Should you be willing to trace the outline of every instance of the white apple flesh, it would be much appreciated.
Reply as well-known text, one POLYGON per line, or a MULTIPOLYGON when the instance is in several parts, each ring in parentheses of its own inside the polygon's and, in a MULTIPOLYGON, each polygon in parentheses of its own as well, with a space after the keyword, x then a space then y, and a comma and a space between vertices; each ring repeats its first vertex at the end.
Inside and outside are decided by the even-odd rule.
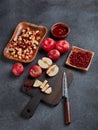
POLYGON ((49 88, 45 90, 46 95, 47 94, 51 94, 52 92, 52 88, 50 86, 49 88))
POLYGON ((52 89, 49 85, 47 80, 44 80, 44 82, 39 81, 41 80, 36 79, 33 85, 33 87, 38 87, 42 90, 41 91, 47 94, 51 94, 52 93, 52 89))
POLYGON ((49 88, 49 84, 47 84, 40 90, 43 92, 44 92, 49 88))
POLYGON ((33 87, 37 87, 41 86, 42 82, 40 80, 36 79, 33 85, 33 87))
POLYGON ((47 83, 49 81, 45 80, 44 81, 40 86, 41 89, 44 88, 44 87, 47 83))
POLYGON ((56 75, 59 71, 59 67, 56 65, 52 65, 46 72, 47 75, 51 77, 56 75))
POLYGON ((47 57, 43 57, 43 58, 38 60, 38 65, 43 69, 48 69, 52 64, 52 60, 51 59, 47 57))

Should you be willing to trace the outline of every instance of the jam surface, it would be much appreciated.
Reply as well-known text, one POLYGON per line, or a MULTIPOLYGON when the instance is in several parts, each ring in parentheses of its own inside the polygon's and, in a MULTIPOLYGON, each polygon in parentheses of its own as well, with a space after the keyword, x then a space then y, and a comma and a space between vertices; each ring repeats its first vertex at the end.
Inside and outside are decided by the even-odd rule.
POLYGON ((52 31, 53 31, 53 34, 59 37, 60 36, 64 36, 67 32, 68 34, 68 28, 62 24, 57 24, 59 25, 55 25, 52 31))
POLYGON ((71 55, 70 58, 70 64, 75 65, 73 66, 81 67, 85 68, 88 67, 89 64, 91 59, 92 54, 88 52, 79 52, 81 51, 77 52, 74 51, 71 55))

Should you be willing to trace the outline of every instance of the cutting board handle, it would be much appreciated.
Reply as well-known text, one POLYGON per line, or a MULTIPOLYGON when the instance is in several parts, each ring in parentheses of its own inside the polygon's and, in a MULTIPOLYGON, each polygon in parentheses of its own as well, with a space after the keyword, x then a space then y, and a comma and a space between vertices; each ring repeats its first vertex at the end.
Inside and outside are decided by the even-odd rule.
POLYGON ((31 118, 33 115, 36 109, 40 102, 40 98, 36 96, 32 98, 26 106, 22 112, 22 116, 26 118, 31 118))

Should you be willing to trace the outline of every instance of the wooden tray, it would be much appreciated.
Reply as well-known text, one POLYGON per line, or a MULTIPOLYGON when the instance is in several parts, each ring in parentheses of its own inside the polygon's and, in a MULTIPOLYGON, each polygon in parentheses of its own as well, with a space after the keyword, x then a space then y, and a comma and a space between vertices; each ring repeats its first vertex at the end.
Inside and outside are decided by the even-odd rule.
MULTIPOLYGON (((19 23, 16 27, 14 32, 10 40, 6 46, 5 47, 3 53, 6 58, 19 61, 21 62, 28 63, 34 60, 39 49, 40 44, 43 39, 45 36, 47 32, 47 28, 45 26, 41 25, 37 25, 30 23, 26 22, 23 22, 19 23), (40 38, 37 42, 38 42, 38 47, 37 45, 36 50, 33 50, 33 54, 31 54, 31 58, 30 58, 27 60, 26 60, 22 58, 21 60, 18 56, 16 57, 12 55, 11 55, 10 51, 10 47, 13 46, 13 49, 14 47, 16 54, 18 50, 17 51, 16 45, 14 45, 18 38, 21 34, 23 29, 27 29, 28 27, 30 30, 30 31, 34 32, 32 31, 37 31, 38 29, 40 38)), ((18 46, 21 50, 22 48, 22 53, 24 51, 22 47, 20 47, 20 42, 18 46)), ((25 48, 27 49, 29 46, 29 45, 25 48)), ((24 56, 25 59, 26 56, 24 56)), ((25 42, 25 44, 24 47, 26 44, 25 42)), ((28 56, 30 55, 29 53, 28 56)), ((23 40, 22 42, 24 42, 23 40)))

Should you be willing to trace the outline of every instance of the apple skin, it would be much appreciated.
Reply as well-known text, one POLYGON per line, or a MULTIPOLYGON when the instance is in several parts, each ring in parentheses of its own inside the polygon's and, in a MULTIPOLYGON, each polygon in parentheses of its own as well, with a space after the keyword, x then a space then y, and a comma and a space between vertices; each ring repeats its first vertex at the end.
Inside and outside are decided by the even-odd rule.
POLYGON ((57 41, 55 48, 62 54, 67 52, 70 48, 69 42, 65 40, 61 40, 57 41))
POLYGON ((60 57, 60 52, 56 49, 52 49, 54 50, 50 50, 47 55, 48 57, 54 61, 57 61, 60 57))
POLYGON ((32 65, 29 70, 29 74, 32 78, 36 78, 40 76, 42 74, 42 70, 40 66, 36 65, 32 65))
POLYGON ((51 38, 47 38, 42 41, 42 45, 43 51, 44 49, 47 53, 48 52, 53 49, 55 48, 56 42, 51 38))
POLYGON ((24 71, 24 66, 20 63, 18 62, 14 64, 12 68, 12 73, 16 76, 20 76, 24 71))

